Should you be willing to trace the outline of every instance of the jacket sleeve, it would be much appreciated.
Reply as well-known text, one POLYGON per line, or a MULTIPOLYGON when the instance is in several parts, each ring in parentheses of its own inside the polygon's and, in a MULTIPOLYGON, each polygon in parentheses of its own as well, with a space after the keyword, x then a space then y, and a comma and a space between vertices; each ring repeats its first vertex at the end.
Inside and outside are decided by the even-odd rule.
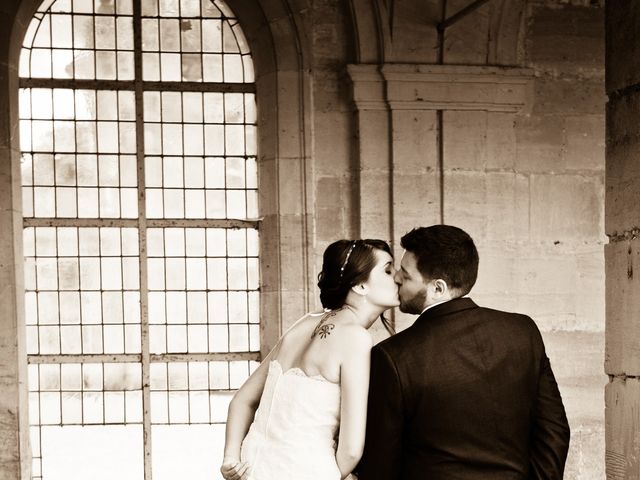
POLYGON ((391 480, 400 479, 402 474, 402 455, 403 411, 402 390, 397 371, 393 362, 382 349, 377 346, 372 349, 366 435, 363 456, 356 470, 360 480, 391 480))
POLYGON ((562 400, 549 360, 543 350, 540 367, 538 393, 534 407, 531 440, 530 478, 537 480, 562 480, 570 439, 570 430, 562 400))

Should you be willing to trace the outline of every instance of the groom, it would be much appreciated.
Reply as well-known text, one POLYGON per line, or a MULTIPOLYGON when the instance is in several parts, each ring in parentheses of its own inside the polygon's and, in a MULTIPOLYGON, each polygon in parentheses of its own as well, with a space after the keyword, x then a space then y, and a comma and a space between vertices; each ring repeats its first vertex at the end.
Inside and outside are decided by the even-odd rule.
POLYGON ((478 254, 472 239, 462 229, 445 225, 416 228, 402 237, 401 244, 405 252, 395 279, 399 287, 401 311, 420 315, 412 326, 375 346, 372 355, 366 439, 363 457, 357 469, 359 480, 441 480, 448 479, 465 480, 562 479, 568 449, 570 433, 562 401, 541 336, 534 322, 528 316, 478 307, 467 295, 476 281, 478 265, 478 254))

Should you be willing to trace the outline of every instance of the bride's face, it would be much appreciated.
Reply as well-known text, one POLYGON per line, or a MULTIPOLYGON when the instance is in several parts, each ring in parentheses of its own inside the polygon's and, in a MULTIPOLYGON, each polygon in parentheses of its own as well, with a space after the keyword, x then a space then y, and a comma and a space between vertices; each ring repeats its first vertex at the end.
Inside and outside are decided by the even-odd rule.
POLYGON ((393 258, 386 251, 375 249, 374 253, 376 257, 376 264, 372 270, 365 284, 367 288, 367 299, 370 303, 387 308, 399 306, 398 287, 394 280, 395 270, 393 264, 393 258))

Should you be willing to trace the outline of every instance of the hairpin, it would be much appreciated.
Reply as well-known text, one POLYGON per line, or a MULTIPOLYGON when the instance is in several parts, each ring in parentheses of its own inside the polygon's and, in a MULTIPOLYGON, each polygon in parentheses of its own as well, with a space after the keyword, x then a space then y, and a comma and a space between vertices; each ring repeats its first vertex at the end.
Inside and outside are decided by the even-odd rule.
POLYGON ((354 241, 349 249, 342 266, 340 269, 340 273, 339 278, 341 279, 343 276, 345 267, 347 266, 349 258, 352 252, 355 247, 357 241, 354 241))

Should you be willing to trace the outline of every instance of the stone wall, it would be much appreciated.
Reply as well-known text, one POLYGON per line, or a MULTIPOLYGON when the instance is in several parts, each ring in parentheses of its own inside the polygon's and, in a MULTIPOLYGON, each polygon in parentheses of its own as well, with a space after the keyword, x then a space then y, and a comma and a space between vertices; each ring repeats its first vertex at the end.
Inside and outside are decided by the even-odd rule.
MULTIPOLYGON (((607 380, 603 370, 605 313, 604 290, 604 124, 604 10, 599 2, 532 1, 528 3, 503 1, 490 3, 446 31, 444 63, 472 71, 492 63, 505 66, 505 72, 517 72, 513 67, 528 67, 532 86, 524 106, 510 111, 493 98, 485 107, 471 107, 461 102, 442 107, 443 171, 441 176, 437 158, 439 128, 436 107, 424 105, 431 100, 417 95, 406 104, 392 85, 397 64, 424 65, 436 63, 437 35, 431 26, 438 17, 437 4, 398 3, 382 51, 393 64, 382 67, 355 65, 350 68, 356 115, 355 175, 347 166, 347 118, 334 122, 340 129, 322 129, 322 136, 332 138, 331 156, 314 158, 316 202, 316 269, 324 246, 339 236, 351 236, 354 229, 362 235, 392 239, 397 255, 400 236, 414 226, 440 222, 441 209, 444 222, 463 227, 476 239, 480 253, 480 277, 472 294, 479 304, 532 315, 543 334, 565 403, 573 434, 565 479, 595 479, 604 478, 604 386, 607 380), (344 224, 355 209, 356 225, 344 224)), ((395 313, 397 329, 406 328, 414 318, 395 313)), ((448 15, 469 3, 452 1, 448 15)), ((401 75, 412 75, 422 67, 409 68, 401 75)), ((478 96, 492 96, 491 88, 478 96)))
POLYGON ((607 60, 606 89, 609 99, 607 110, 606 183, 606 231, 610 241, 605 250, 607 315, 605 370, 610 380, 606 388, 606 461, 607 477, 611 479, 634 479, 640 477, 640 445, 637 440, 640 427, 639 405, 640 399, 640 336, 638 326, 638 313, 640 309, 640 288, 638 271, 640 266, 640 250, 638 236, 640 232, 640 171, 638 159, 640 148, 640 131, 638 125, 640 70, 636 61, 640 48, 640 6, 633 1, 607 2, 606 20, 607 30, 606 46, 607 60))
POLYGON ((529 178, 531 198, 530 208, 531 248, 519 276, 523 281, 519 288, 526 311, 530 312, 542 330, 567 409, 572 431, 572 444, 565 478, 595 479, 603 478, 604 432, 602 386, 607 382, 602 370, 604 339, 604 229, 604 77, 604 13, 602 8, 541 3, 530 7, 526 45, 526 61, 537 73, 535 101, 531 117, 521 119, 516 126, 518 170, 529 178))
MULTIPOLYGON (((599 0, 494 0, 446 32, 444 64, 481 69, 494 64, 528 79, 531 88, 517 108, 487 106, 447 109, 442 113, 443 172, 437 160, 439 126, 435 107, 417 103, 410 107, 389 104, 385 87, 398 72, 397 64, 433 65, 437 60, 437 35, 433 26, 439 17, 438 1, 372 2, 366 0, 260 1, 261 10, 248 0, 228 2, 245 22, 255 55, 273 55, 257 73, 260 102, 261 200, 267 224, 262 236, 273 256, 262 263, 266 312, 264 345, 269 345, 305 308, 319 305, 313 288, 325 245, 340 237, 375 236, 392 241, 397 254, 399 237, 413 226, 443 221, 463 227, 476 239, 481 255, 480 276, 472 297, 482 305, 530 314, 542 330, 566 406, 573 433, 566 478, 592 480, 604 477, 604 242, 604 15, 599 0), (376 100, 363 106, 348 66, 367 63, 374 70, 358 80, 376 100), (372 16, 371 4, 377 3, 379 19, 364 19, 356 30, 351 12, 372 16), (385 8, 393 2, 397 7, 393 12, 385 8)), ((0 301, 0 478, 17 479, 28 460, 24 436, 17 433, 25 416, 24 353, 21 348, 20 231, 15 140, 7 113, 0 120, 0 301)), ((621 205, 635 204, 636 192, 621 179, 636 173, 626 149, 633 136, 621 128, 619 147, 613 154, 620 161, 610 162, 610 195, 610 218, 619 218, 606 229, 617 241, 608 246, 609 300, 633 287, 627 272, 636 247, 623 233, 632 231, 634 217, 617 217, 621 205)), ((632 353, 628 324, 634 303, 627 303, 626 310, 609 307, 608 374, 619 375, 608 387, 609 422, 622 425, 634 409, 632 353)), ((20 0, 0 1, 0 22, 5 40, 0 43, 0 112, 10 112, 16 102, 13 65, 6 50, 20 0)), ((612 90, 637 83, 633 63, 634 48, 616 47, 622 65, 612 90)), ((609 441, 613 460, 628 451, 613 436, 609 441)), ((413 319, 399 314, 394 316, 399 330, 407 327, 413 319)), ((450 0, 448 15, 467 4, 468 0, 450 0)), ((624 121, 627 97, 621 98, 615 111, 624 121)))

